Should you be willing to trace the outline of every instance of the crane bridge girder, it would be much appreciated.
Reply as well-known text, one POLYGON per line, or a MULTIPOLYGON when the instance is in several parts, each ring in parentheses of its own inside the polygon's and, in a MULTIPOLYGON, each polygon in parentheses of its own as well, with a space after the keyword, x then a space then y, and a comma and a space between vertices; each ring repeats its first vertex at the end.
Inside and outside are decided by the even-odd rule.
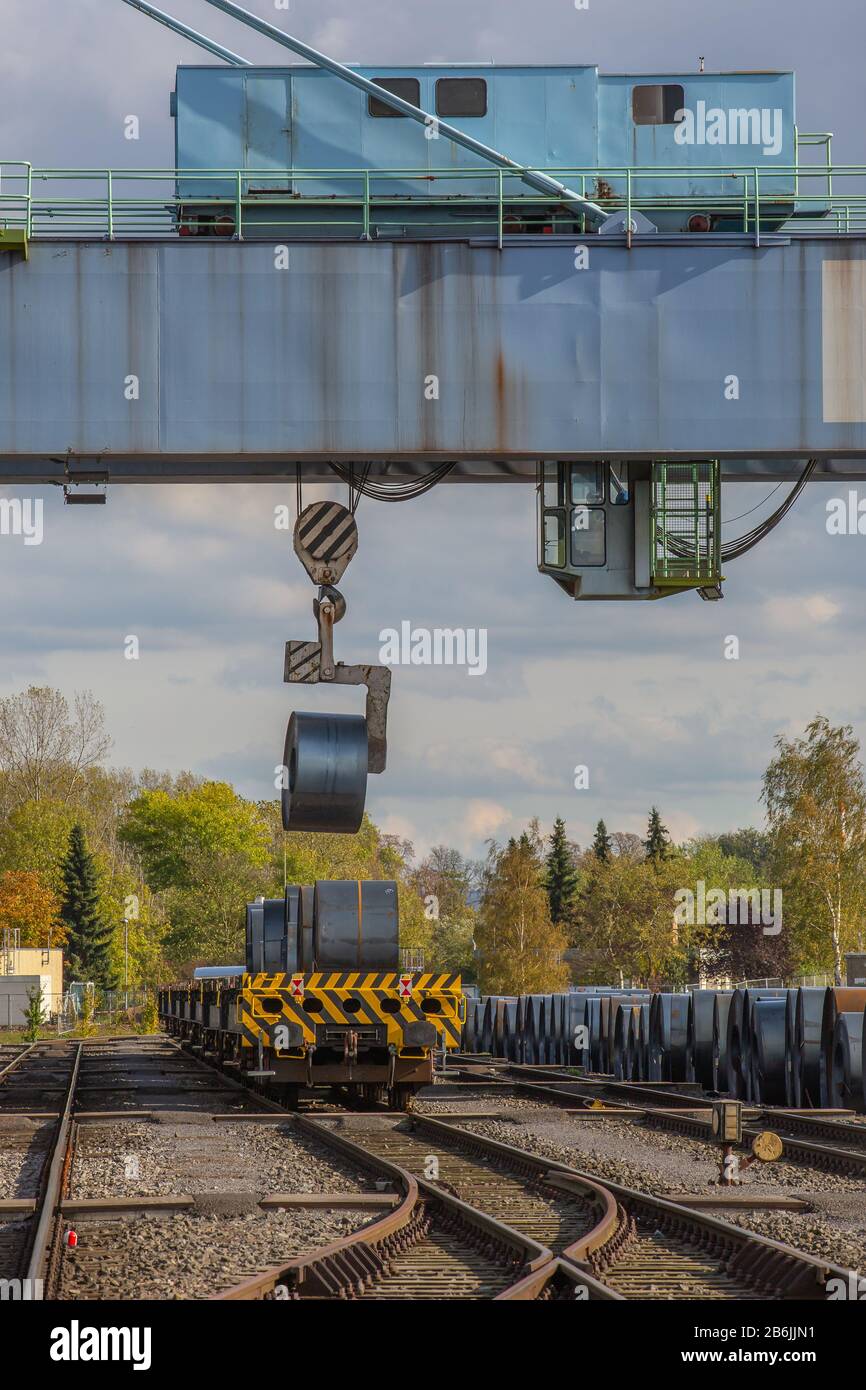
POLYGON ((744 240, 681 243, 656 238, 630 248, 619 238, 593 238, 579 257, 572 237, 526 238, 501 250, 487 243, 296 243, 281 257, 269 243, 34 239, 27 259, 12 250, 0 256, 0 483, 29 483, 86 477, 129 482, 282 480, 301 464, 306 478, 330 478, 329 461, 369 463, 395 477, 423 474, 433 462, 454 461, 452 480, 534 482, 538 459, 716 457, 726 477, 798 476, 800 459, 819 458, 818 476, 866 477, 866 238, 820 236, 768 239, 758 249, 744 240))

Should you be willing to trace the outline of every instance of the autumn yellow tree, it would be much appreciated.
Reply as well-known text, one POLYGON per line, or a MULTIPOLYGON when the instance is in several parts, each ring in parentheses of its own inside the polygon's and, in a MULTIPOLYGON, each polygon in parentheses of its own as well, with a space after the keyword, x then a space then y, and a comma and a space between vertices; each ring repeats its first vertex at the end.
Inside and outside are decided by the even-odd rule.
POLYGON ((483 993, 518 994, 555 992, 566 989, 569 971, 562 957, 568 943, 563 930, 551 922, 549 900, 544 880, 543 845, 533 829, 503 848, 492 847, 485 875, 485 883, 476 932, 476 945, 479 955, 479 983, 483 993))
POLYGON ((807 725, 804 737, 789 740, 780 735, 776 740, 776 755, 765 771, 762 794, 767 810, 773 880, 784 892, 784 927, 802 963, 813 961, 820 966, 832 963, 836 984, 842 983, 843 953, 861 942, 866 898, 866 790, 859 745, 850 726, 833 727, 825 716, 818 715, 807 725))
POLYGON ((58 897, 38 872, 8 870, 0 876, 0 929, 17 929, 20 933, 19 944, 24 947, 62 946, 66 939, 66 930, 60 918, 60 903, 58 897))

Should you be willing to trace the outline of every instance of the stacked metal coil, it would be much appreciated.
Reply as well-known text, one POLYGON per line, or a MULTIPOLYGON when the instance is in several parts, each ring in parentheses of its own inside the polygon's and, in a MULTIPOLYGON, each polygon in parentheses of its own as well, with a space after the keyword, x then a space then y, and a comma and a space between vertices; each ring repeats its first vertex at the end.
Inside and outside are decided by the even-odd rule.
POLYGON ((688 1004, 686 1054, 686 1080, 695 1081, 707 1090, 713 1089, 713 1021, 717 992, 709 989, 697 989, 691 992, 688 1004))
POLYGON ((468 1001, 464 1050, 496 1055, 517 1063, 579 1068, 629 1081, 692 1082, 707 1090, 763 1106, 866 1108, 866 1031, 864 1027, 866 988, 766 987, 653 993, 596 987, 552 995, 490 996, 468 1001))
POLYGON ((822 1014, 821 1045, 819 1060, 819 1090, 821 1107, 831 1107, 832 1066, 837 1017, 841 1014, 856 1013, 862 1015, 866 1005, 866 988, 839 987, 831 987, 826 990, 822 1014))
POLYGON ((864 1106, 864 1069, 863 1058, 865 1033, 864 1032, 864 1012, 839 1012, 836 1016, 830 1060, 828 1101, 831 1108, 863 1110, 864 1106))
POLYGON ((689 994, 661 992, 653 995, 650 1005, 649 1028, 649 1080, 678 1082, 687 1080, 687 1054, 689 994))
POLYGON ((796 993, 794 1013, 793 1055, 791 1059, 791 1075, 792 1085, 790 1103, 794 1108, 813 1107, 820 1105, 820 1068, 822 1024, 826 987, 801 987, 796 993))

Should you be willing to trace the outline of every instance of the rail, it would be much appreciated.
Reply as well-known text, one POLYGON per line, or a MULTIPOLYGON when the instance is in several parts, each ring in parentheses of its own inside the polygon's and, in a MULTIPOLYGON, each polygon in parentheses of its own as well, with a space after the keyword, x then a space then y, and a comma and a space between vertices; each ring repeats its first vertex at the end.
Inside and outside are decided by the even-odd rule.
MULTIPOLYGON (((688 228, 695 236, 714 230, 760 236, 768 231, 850 233, 866 231, 866 166, 798 162, 789 166, 584 167, 507 170, 482 168, 164 169, 37 168, 25 161, 0 161, 0 242, 45 237, 104 239, 214 235, 240 240, 286 234, 367 239, 411 237, 430 239, 464 224, 467 236, 489 235, 500 243, 518 233, 589 230, 556 196, 527 190, 520 176, 530 171, 563 180, 610 212, 642 213, 659 221, 661 231, 688 228)), ((800 135, 797 148, 820 142, 828 137, 800 135)))

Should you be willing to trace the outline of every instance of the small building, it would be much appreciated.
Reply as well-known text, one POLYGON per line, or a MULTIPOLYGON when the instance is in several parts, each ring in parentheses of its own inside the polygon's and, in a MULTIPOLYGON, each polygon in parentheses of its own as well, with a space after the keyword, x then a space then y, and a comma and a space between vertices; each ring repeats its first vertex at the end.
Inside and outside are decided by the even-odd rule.
POLYGON ((7 1029, 19 1030, 25 1027, 29 1005, 36 992, 41 988, 42 1021, 47 1022, 57 1007, 51 999, 49 987, 51 983, 50 975, 2 975, 0 979, 0 1031, 7 1029))
POLYGON ((24 947, 4 943, 0 951, 0 1027, 21 1027, 21 1022, 7 1022, 7 1014, 12 1008, 11 1003, 7 1009, 6 998, 23 997, 23 1008, 27 1007, 26 990, 41 986, 43 991, 44 1018, 49 1018, 61 1011, 63 996, 63 950, 58 948, 24 947), (14 980, 18 984, 25 979, 28 985, 23 989, 9 987, 14 980))
POLYGON ((860 952, 852 952, 845 955, 847 978, 848 987, 866 986, 866 953, 860 952))

